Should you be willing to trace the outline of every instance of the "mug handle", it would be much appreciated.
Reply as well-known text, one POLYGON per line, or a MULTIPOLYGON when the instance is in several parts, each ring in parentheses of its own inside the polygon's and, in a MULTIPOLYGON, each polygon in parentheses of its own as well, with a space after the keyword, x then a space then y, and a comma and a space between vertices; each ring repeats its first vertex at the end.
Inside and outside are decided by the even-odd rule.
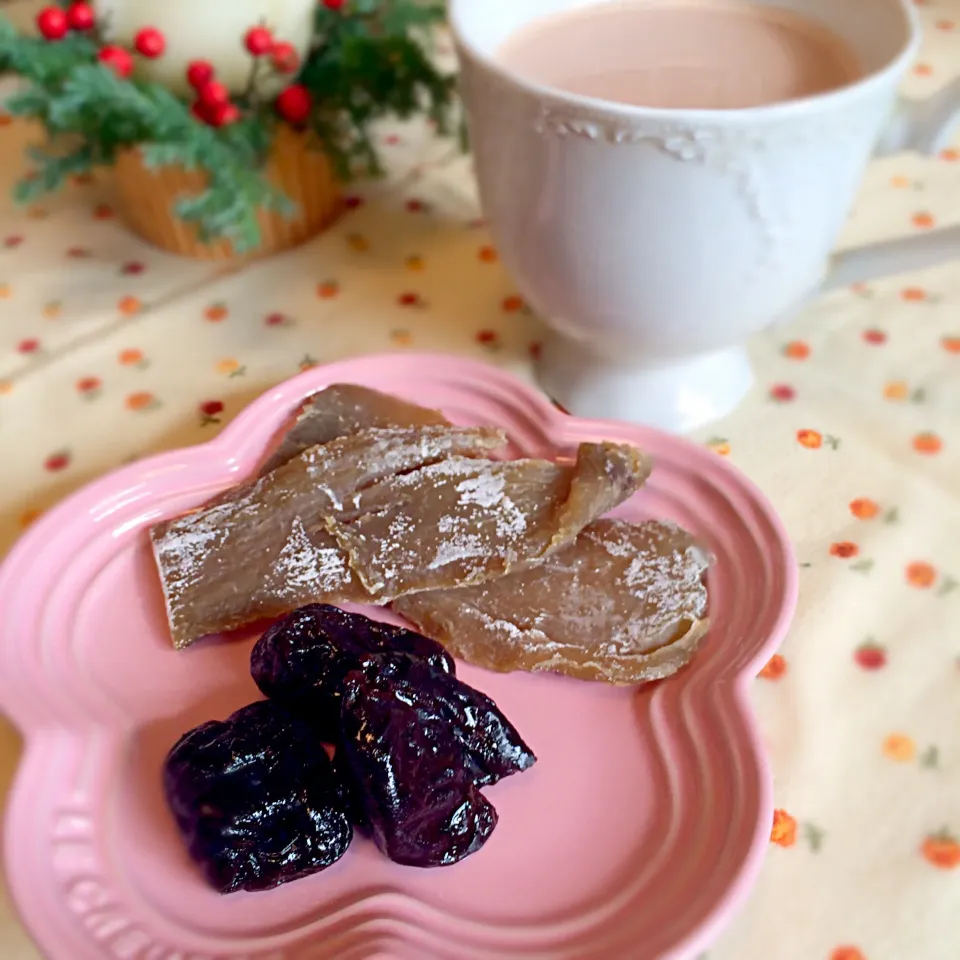
MULTIPOLYGON (((921 269, 960 257, 960 226, 954 226, 907 238, 892 240, 856 248, 838 254, 833 258, 822 289, 826 291, 899 273, 921 269)), ((875 156, 887 156, 906 151, 913 151, 930 156, 938 153, 947 146, 960 119, 960 77, 932 97, 922 100, 902 100, 881 137, 875 156)))

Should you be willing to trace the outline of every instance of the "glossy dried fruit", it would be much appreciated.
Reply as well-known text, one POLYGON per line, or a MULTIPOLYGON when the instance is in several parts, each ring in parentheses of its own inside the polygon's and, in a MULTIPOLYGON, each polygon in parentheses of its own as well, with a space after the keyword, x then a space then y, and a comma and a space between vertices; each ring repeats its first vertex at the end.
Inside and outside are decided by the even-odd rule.
POLYGON ((481 793, 479 787, 530 767, 536 758, 492 701, 458 681, 408 657, 382 655, 368 665, 345 676, 340 728, 346 765, 352 775, 354 795, 379 849, 397 863, 428 868, 452 864, 481 849, 497 823, 497 812, 481 793))
POLYGON ((226 720, 204 723, 183 736, 169 753, 164 766, 164 787, 167 800, 192 858, 198 863, 211 886, 223 893, 266 889, 320 871, 337 861, 346 851, 353 835, 343 785, 338 779, 324 749, 308 728, 271 702, 259 702, 238 710, 226 720))
POLYGON ((339 725, 341 688, 345 674, 364 665, 371 655, 394 651, 422 660, 441 673, 455 674, 454 661, 441 645, 407 629, 396 627, 328 605, 316 604, 301 608, 274 624, 258 641, 251 654, 251 674, 262 692, 311 724, 318 737, 331 743, 336 741, 339 725))

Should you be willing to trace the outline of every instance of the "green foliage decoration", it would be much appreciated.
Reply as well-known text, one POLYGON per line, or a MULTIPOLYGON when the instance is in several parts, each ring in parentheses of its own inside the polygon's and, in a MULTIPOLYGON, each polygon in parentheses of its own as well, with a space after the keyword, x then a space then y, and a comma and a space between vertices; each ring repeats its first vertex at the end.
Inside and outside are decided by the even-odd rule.
MULTIPOLYGON (((97 58, 105 43, 99 28, 53 40, 21 32, 0 16, 0 71, 20 77, 20 89, 5 103, 9 114, 39 122, 46 132, 44 145, 29 148, 29 172, 14 188, 15 199, 26 204, 60 188, 71 178, 114 163, 121 152, 139 147, 148 168, 176 166, 206 174, 206 189, 175 201, 175 215, 195 225, 202 240, 228 239, 239 254, 256 248, 260 240, 258 210, 267 209, 293 216, 297 206, 269 182, 263 173, 277 124, 288 122, 278 115, 276 98, 262 93, 264 60, 252 58, 248 87, 230 99, 239 112, 235 121, 217 127, 196 116, 189 99, 137 74, 123 77, 97 58)), ((385 116, 408 118, 421 112, 429 117, 442 135, 451 133, 454 113, 454 77, 439 70, 431 55, 431 31, 445 16, 444 3, 413 0, 353 0, 329 5, 317 3, 312 43, 297 72, 285 79, 310 91, 310 110, 299 125, 330 158, 339 176, 346 181, 357 175, 380 175, 383 171, 371 127, 385 116)), ((58 0, 57 6, 68 9, 72 0, 58 0)))

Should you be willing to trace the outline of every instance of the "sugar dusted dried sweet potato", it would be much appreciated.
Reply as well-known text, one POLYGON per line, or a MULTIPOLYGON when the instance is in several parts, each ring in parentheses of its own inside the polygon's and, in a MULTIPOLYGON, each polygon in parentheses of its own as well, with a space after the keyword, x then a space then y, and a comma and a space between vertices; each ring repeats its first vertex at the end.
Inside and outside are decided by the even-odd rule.
POLYGON ((449 426, 449 422, 440 412, 419 406, 367 387, 353 384, 334 384, 308 398, 291 424, 284 433, 279 444, 263 465, 260 475, 268 473, 297 456, 305 450, 368 429, 380 429, 406 427, 449 426))
POLYGON ((233 629, 260 619, 279 616, 307 603, 370 602, 370 594, 357 580, 324 525, 325 515, 337 510, 365 488, 395 474, 468 453, 493 452, 506 442, 498 430, 427 427, 412 429, 370 430, 307 450, 261 479, 230 489, 192 514, 155 525, 150 532, 156 562, 160 573, 174 646, 181 648, 208 634, 233 629))
POLYGON ((585 680, 602 680, 618 684, 638 684, 663 678, 676 672, 690 660, 707 630, 707 591, 703 580, 709 557, 687 533, 672 523, 601 520, 583 530, 576 542, 553 554, 543 564, 478 586, 419 593, 399 599, 393 606, 424 634, 443 643, 451 653, 471 664, 502 672, 519 670, 559 672, 585 680))
POLYGON ((563 465, 532 459, 500 462, 454 457, 405 473, 387 476, 369 486, 325 522, 348 556, 351 569, 370 594, 400 596, 407 593, 484 582, 537 562, 574 540, 585 526, 620 503, 642 486, 651 469, 648 460, 633 447, 611 444, 582 444, 574 465, 563 465))

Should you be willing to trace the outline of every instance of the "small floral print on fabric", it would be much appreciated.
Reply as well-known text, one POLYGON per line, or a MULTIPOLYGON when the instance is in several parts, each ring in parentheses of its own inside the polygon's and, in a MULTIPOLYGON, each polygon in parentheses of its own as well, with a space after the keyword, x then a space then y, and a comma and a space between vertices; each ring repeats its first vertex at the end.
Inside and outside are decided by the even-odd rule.
POLYGON ((218 400, 209 400, 201 403, 198 409, 201 426, 207 426, 211 424, 219 424, 221 421, 220 416, 224 410, 224 405, 222 401, 218 400))
POLYGON ((842 945, 833 949, 830 954, 829 960, 867 960, 866 956, 860 949, 855 946, 847 945, 842 945))
POLYGON ((868 638, 854 651, 854 660, 857 666, 866 671, 871 672, 880 670, 887 666, 888 658, 886 648, 875 643, 872 639, 868 638))
POLYGON ((227 306, 221 302, 216 302, 207 306, 203 313, 204 319, 210 322, 220 322, 224 320, 228 317, 229 313, 227 306))
POLYGON ((801 837, 814 853, 819 852, 823 844, 825 834, 822 829, 811 823, 800 824, 794 817, 784 810, 778 808, 774 813, 774 818, 769 842, 784 848, 790 848, 795 846, 801 837))
POLYGON ((117 357, 118 361, 122 366, 131 367, 142 369, 146 368, 149 364, 143 352, 137 348, 129 348, 121 350, 117 357))
POLYGON ((930 432, 923 432, 914 436, 912 443, 914 450, 920 454, 929 455, 935 455, 941 452, 943 448, 943 443, 941 439, 937 434, 930 432))
POLYGON ((732 450, 730 442, 726 438, 718 437, 713 437, 707 441, 706 445, 710 450, 719 455, 725 457, 730 456, 732 450))
POLYGON ((60 472, 68 468, 71 463, 71 454, 69 450, 65 449, 61 449, 49 455, 44 462, 44 469, 49 472, 60 472))
POLYGON ((139 391, 129 394, 125 399, 124 404, 128 410, 136 412, 143 412, 153 410, 160 406, 160 401, 151 393, 147 391, 139 391))
POLYGON ((530 309, 522 297, 515 294, 511 294, 501 300, 501 308, 505 314, 530 314, 530 309))
POLYGON ((398 295, 397 302, 401 307, 410 308, 422 308, 428 305, 418 292, 407 291, 398 295))
POLYGON ((848 559, 858 556, 859 552, 858 544, 848 541, 832 543, 829 550, 831 556, 843 559, 848 559))
POLYGON ((131 317, 140 312, 143 308, 142 302, 135 296, 128 295, 123 297, 118 301, 117 306, 118 311, 124 316, 131 317))
POLYGON ((91 376, 80 378, 76 383, 76 390, 84 399, 91 400, 95 399, 101 395, 103 383, 99 377, 91 376))
POLYGON ((769 395, 772 400, 778 403, 786 403, 791 402, 796 399, 796 392, 795 388, 787 384, 776 384, 770 388, 769 395))
POLYGON ((937 571, 931 564, 924 561, 916 561, 911 563, 906 567, 905 576, 908 584, 913 587, 923 590, 927 590, 933 587, 937 581, 938 577, 937 571))
POLYGON ((794 846, 797 839, 798 824, 795 818, 784 810, 778 809, 774 811, 774 817, 770 840, 775 844, 787 848, 794 846))
POLYGON ((921 851, 924 858, 930 865, 942 870, 955 870, 960 868, 960 842, 955 835, 945 828, 926 837, 921 845, 921 851))
POLYGON ((220 359, 215 365, 216 373, 233 378, 245 375, 247 369, 236 358, 232 357, 220 359))
POLYGON ((853 516, 860 520, 868 521, 877 517, 880 513, 880 507, 877 502, 869 498, 858 498, 850 502, 849 509, 853 516))
POLYGON ((34 523, 42 514, 42 510, 35 508, 29 508, 19 515, 18 524, 22 531, 34 523))
POLYGON ((759 677, 766 680, 776 681, 782 679, 786 674, 788 670, 788 665, 786 660, 781 654, 775 654, 768 662, 760 672, 759 677))
POLYGON ((797 340, 788 343, 783 347, 783 352, 786 357, 792 360, 807 360, 811 354, 811 349, 806 342, 797 340))
POLYGON ((332 299, 337 297, 340 292, 340 284, 334 280, 327 280, 318 284, 316 289, 317 295, 320 299, 332 299))
POLYGON ((899 763, 908 763, 916 757, 916 745, 912 738, 904 734, 896 733, 887 736, 883 741, 882 750, 885 757, 899 763))
POLYGON ((910 392, 909 385, 904 381, 890 381, 885 384, 883 391, 884 398, 890 401, 899 402, 908 399, 910 392))
POLYGON ((836 450, 839 448, 841 441, 837 438, 830 435, 825 435, 814 429, 802 429, 797 431, 796 436, 798 442, 802 446, 810 450, 818 450, 825 447, 829 449, 836 450))

